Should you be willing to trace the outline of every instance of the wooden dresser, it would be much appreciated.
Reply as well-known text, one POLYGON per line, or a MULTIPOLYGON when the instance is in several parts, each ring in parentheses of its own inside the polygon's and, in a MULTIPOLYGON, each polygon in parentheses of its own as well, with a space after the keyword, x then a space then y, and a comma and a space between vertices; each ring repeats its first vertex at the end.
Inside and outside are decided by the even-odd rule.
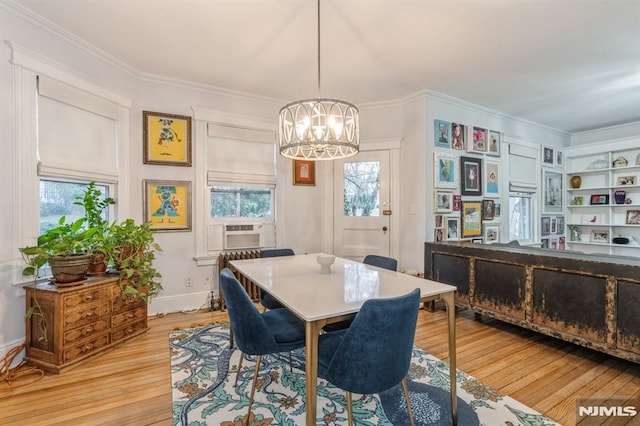
POLYGON ((139 298, 123 297, 118 278, 115 274, 89 278, 79 286, 59 287, 46 283, 25 286, 27 311, 32 308, 36 311, 26 322, 26 360, 48 372, 59 373, 118 344, 147 331, 147 303, 139 298), (41 337, 46 333, 46 339, 41 337))

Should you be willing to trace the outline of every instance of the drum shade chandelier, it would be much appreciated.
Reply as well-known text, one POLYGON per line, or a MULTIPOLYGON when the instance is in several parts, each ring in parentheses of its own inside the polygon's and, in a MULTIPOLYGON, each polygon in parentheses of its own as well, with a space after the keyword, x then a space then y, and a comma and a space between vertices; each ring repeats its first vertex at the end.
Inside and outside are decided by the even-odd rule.
POLYGON ((359 152, 359 109, 349 102, 332 99, 320 98, 320 0, 317 0, 317 36, 318 97, 314 99, 306 99, 293 102, 282 107, 279 114, 278 136, 280 154, 285 157, 294 159, 319 160, 329 160, 345 158, 355 155, 359 152))

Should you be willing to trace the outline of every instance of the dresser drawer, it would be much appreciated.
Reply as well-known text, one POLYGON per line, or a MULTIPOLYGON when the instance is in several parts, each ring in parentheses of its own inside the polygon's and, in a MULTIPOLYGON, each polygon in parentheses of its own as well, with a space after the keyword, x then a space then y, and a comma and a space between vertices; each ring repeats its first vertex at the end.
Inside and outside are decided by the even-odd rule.
POLYGON ((138 321, 119 328, 112 331, 111 336, 111 341, 114 342, 124 339, 129 336, 136 334, 147 329, 145 320, 140 320, 138 321))
POLYGON ((86 290, 77 292, 72 294, 68 294, 64 295, 63 300, 63 305, 65 309, 80 307, 84 305, 91 304, 96 302, 101 299, 101 289, 98 287, 94 287, 86 290))
POLYGON ((118 327, 141 319, 145 319, 147 314, 146 310, 146 306, 142 306, 131 310, 116 314, 112 315, 112 327, 118 327))
POLYGON ((86 341, 75 346, 70 347, 64 350, 63 358, 63 362, 65 363, 73 361, 90 353, 98 351, 110 344, 110 334, 106 333, 93 339, 86 341))
POLYGON ((72 329, 64 333, 64 345, 71 344, 76 342, 99 334, 110 328, 110 325, 108 319, 98 319, 97 321, 72 329))
POLYGON ((112 294, 111 307, 112 313, 115 314, 126 311, 128 311, 134 308, 142 307, 147 303, 140 298, 136 297, 124 296, 121 293, 119 288, 116 294, 112 294))
POLYGON ((95 322, 99 317, 108 315, 109 313, 107 304, 103 302, 100 303, 94 302, 94 304, 85 306, 81 309, 65 311, 63 320, 64 324, 64 330, 77 327, 95 322))

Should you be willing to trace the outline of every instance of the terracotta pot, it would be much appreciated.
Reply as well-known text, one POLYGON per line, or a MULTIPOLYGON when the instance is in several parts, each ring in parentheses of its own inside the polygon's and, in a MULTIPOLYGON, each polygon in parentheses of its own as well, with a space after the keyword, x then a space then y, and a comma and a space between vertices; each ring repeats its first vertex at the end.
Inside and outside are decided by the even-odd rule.
POLYGON ((581 184, 581 177, 577 175, 571 177, 570 182, 571 187, 575 189, 580 188, 581 184))
POLYGON ((106 273, 107 268, 106 255, 103 253, 94 253, 92 260, 89 266, 88 274, 93 275, 103 274, 106 273))

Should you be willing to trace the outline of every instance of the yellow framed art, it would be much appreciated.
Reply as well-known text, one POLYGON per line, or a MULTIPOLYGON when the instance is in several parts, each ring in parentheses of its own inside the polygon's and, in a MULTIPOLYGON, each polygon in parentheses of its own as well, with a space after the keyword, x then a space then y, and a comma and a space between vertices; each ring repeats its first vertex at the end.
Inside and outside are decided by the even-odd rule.
POLYGON ((191 231, 191 207, 192 203, 191 196, 191 182, 187 181, 172 181, 144 180, 144 215, 145 221, 150 222, 152 230, 161 232, 182 231, 191 231))
POLYGON ((191 137, 192 131, 191 117, 187 116, 147 111, 143 111, 143 160, 144 164, 170 165, 191 167, 192 161, 192 146, 191 137))
POLYGON ((478 201, 463 201, 461 218, 462 224, 462 238, 478 237, 482 236, 482 203, 478 201))

